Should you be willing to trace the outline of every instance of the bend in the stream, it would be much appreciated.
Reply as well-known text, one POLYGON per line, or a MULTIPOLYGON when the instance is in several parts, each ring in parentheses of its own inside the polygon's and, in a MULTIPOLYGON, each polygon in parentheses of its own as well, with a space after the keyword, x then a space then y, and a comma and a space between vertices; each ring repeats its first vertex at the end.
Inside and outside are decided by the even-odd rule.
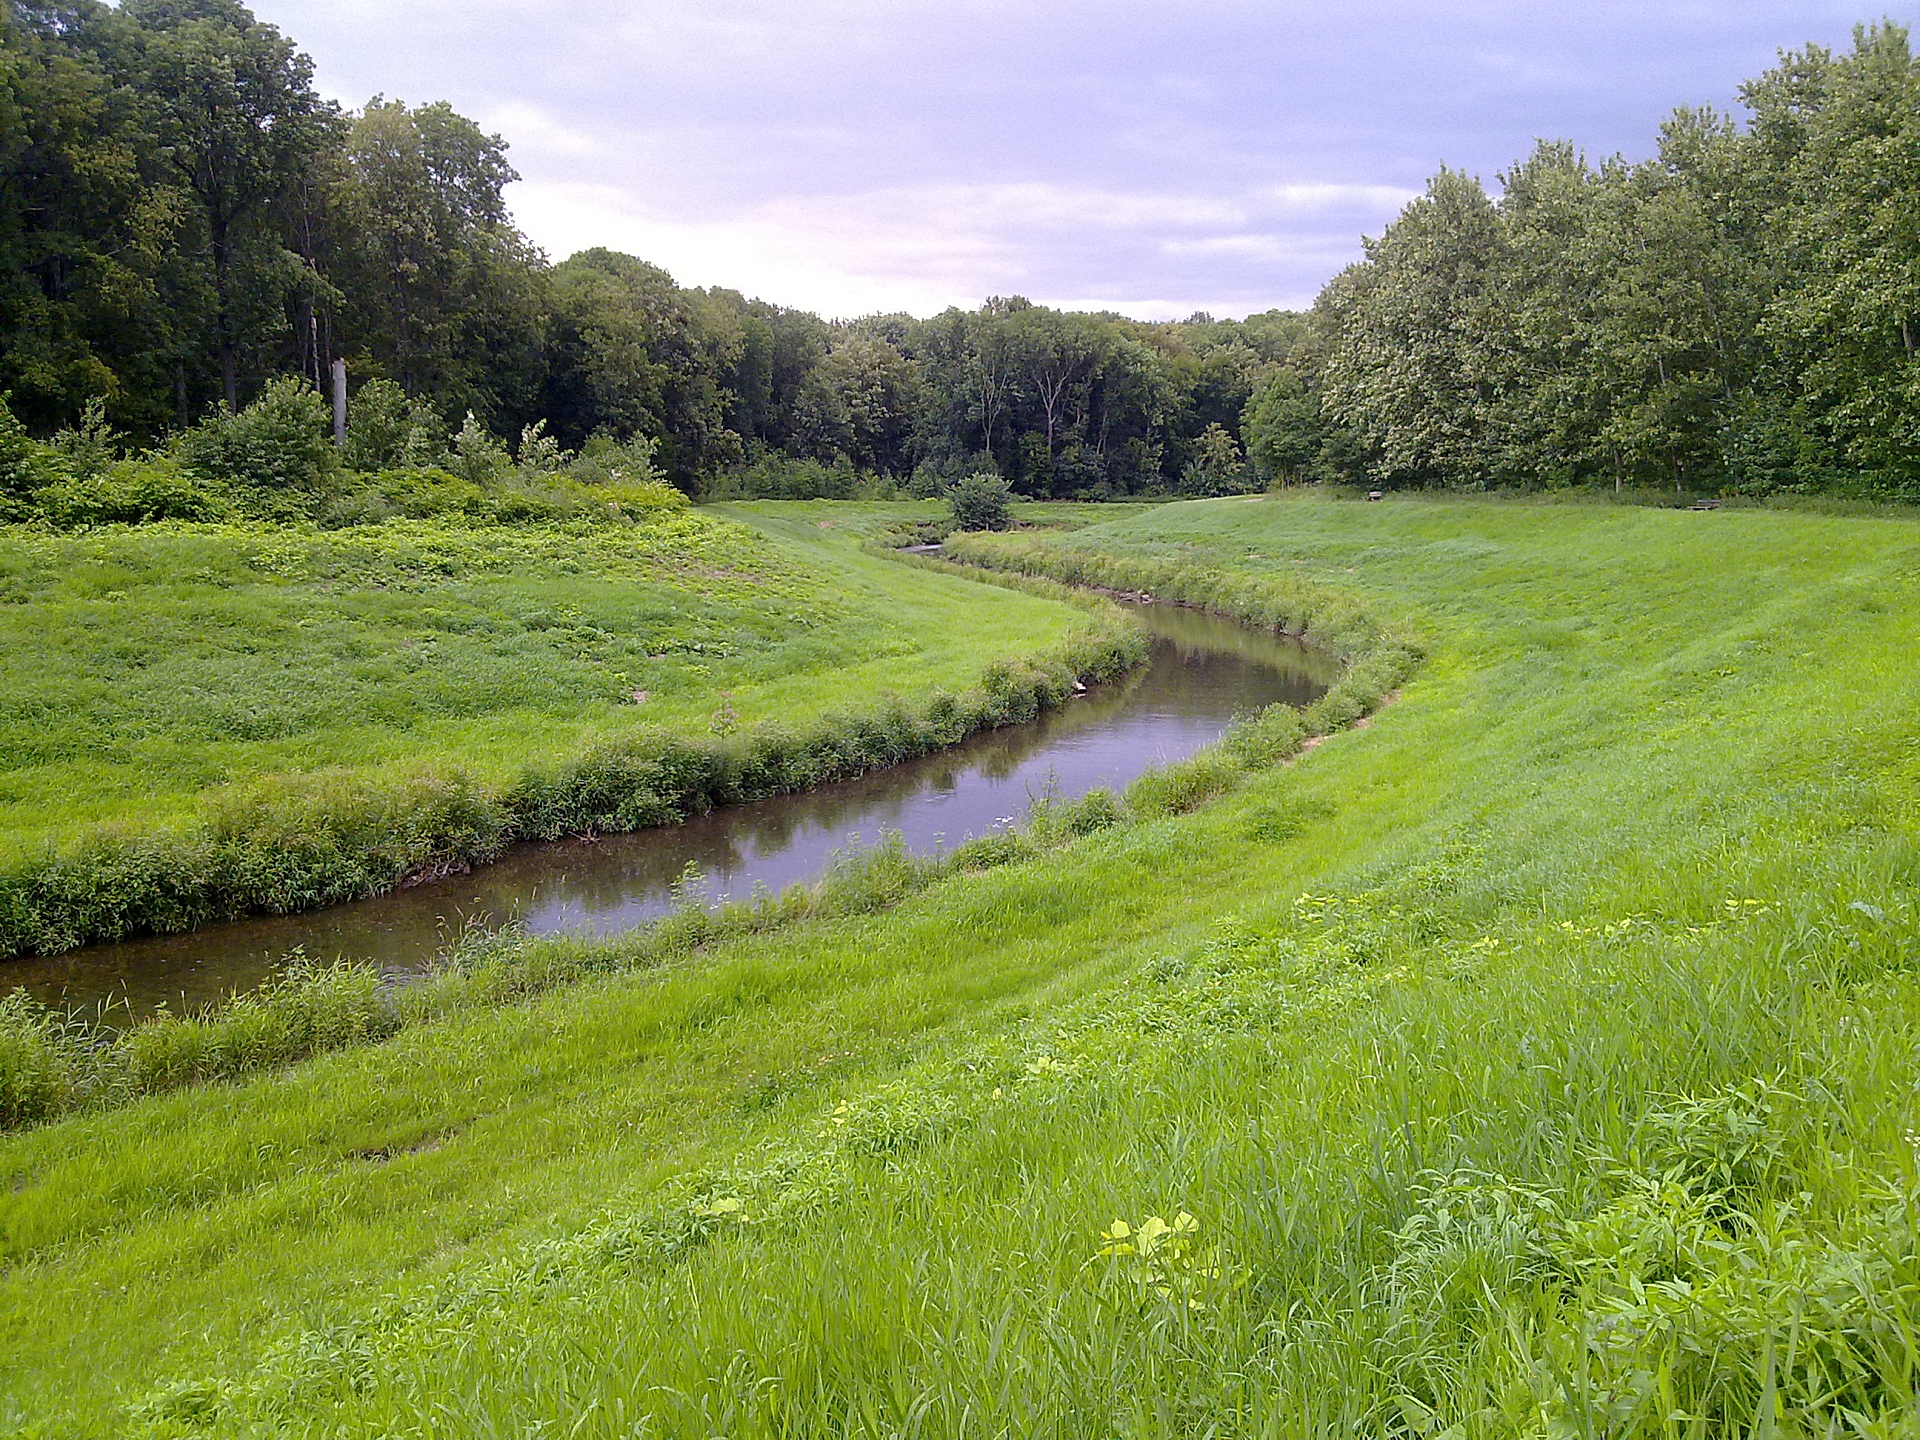
POLYGON ((345 957, 401 974, 424 968, 467 927, 518 922, 534 932, 616 933, 671 910, 677 883, 695 865, 709 899, 736 899, 820 877, 836 854, 898 832, 911 850, 926 854, 1013 821, 1041 794, 1070 799, 1100 786, 1119 789, 1150 768, 1182 759, 1218 739, 1234 720, 1275 703, 1307 704, 1324 692, 1338 668, 1332 660, 1289 640, 1207 613, 1167 605, 1129 605, 1150 631, 1148 664, 1028 723, 983 733, 936 754, 809 791, 725 808, 670 826, 615 836, 520 846, 486 869, 370 899, 292 916, 255 918, 170 936, 146 938, 0 965, 0 989, 22 984, 45 1001, 88 1009, 107 1006, 123 1021, 165 1003, 177 1009, 208 1004, 273 977, 296 949, 316 961, 345 957))

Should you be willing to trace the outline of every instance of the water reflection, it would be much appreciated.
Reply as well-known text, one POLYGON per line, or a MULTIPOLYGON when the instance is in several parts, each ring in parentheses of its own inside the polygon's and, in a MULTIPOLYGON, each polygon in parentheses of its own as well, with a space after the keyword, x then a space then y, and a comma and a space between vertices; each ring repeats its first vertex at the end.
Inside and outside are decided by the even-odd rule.
POLYGON ((296 947, 314 958, 351 957, 400 973, 422 966, 464 927, 518 919, 536 932, 614 932, 658 915, 672 905, 674 885, 692 864, 712 898, 738 898, 820 876, 834 852, 898 831, 912 850, 926 853, 987 831, 1021 813, 1038 794, 1074 797, 1100 785, 1118 788, 1153 766, 1182 758, 1216 739, 1235 718, 1277 702, 1305 704, 1322 693, 1333 676, 1330 661, 1291 643, 1206 614, 1163 606, 1134 606, 1154 637, 1149 664, 1030 723, 984 734, 942 753, 808 792, 729 808, 673 826, 629 835, 523 846, 481 871, 377 898, 298 916, 262 918, 0 965, 0 987, 21 984, 46 1000, 92 1007, 113 999, 135 1015, 164 1002, 177 1008, 205 1003, 270 977, 296 947))

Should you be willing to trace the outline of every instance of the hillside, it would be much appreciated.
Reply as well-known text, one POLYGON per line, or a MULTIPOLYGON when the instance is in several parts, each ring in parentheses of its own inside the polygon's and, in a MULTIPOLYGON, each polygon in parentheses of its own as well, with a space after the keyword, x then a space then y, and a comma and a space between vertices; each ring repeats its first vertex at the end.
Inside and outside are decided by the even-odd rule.
MULTIPOLYGON (((243 1084, 196 1088, 0 1138, 0 1423, 36 1435, 611 1435, 1898 1434, 1912 1423, 1916 1375, 1914 905, 1920 537, 1905 521, 1413 500, 1374 505, 1269 497, 1162 506, 1066 534, 971 543, 1001 563, 1251 596, 1281 585, 1417 638, 1425 660, 1370 723, 1279 766, 1219 770, 1212 804, 1133 818, 1012 863, 950 876, 874 912, 798 923, 517 1003, 475 1010, 243 1084)), ((904 569, 864 572, 876 588, 945 582, 904 569)))

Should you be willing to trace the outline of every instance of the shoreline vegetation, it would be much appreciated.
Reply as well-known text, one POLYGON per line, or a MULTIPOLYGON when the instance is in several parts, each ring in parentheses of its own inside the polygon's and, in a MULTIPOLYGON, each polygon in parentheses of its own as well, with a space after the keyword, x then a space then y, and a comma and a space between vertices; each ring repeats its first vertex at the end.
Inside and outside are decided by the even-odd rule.
MULTIPOLYGON (((298 963, 280 980, 199 1014, 164 1013, 114 1033, 15 993, 0 1003, 0 1129, 37 1123, 73 1109, 106 1107, 189 1084, 228 1080, 350 1046, 375 1042, 466 1008, 520 1000, 597 975, 647 969, 686 959, 708 945, 811 919, 872 913, 951 876, 1027 860, 1093 831, 1189 812, 1370 714, 1416 668, 1419 650, 1354 604, 1306 586, 1251 583, 1208 570, 1050 550, 1007 536, 969 535, 951 542, 964 564, 890 551, 895 561, 1072 604, 1104 621, 1098 632, 1055 654, 997 663, 977 691, 935 698, 923 717, 910 717, 897 707, 858 713, 840 732, 946 746, 985 727, 1021 722, 1066 699, 1077 679, 1109 680, 1139 659, 1138 631, 1089 587, 1146 589, 1258 628, 1307 639, 1343 663, 1329 692, 1301 711, 1281 703, 1243 721, 1198 755, 1145 773, 1119 797, 1101 789, 1070 801, 1036 801, 1022 824, 931 857, 911 856, 896 842, 842 856, 821 881, 750 901, 709 908, 696 897, 670 915, 612 940, 525 936, 512 931, 469 937, 417 982, 390 988, 371 965, 298 963)), ((717 785, 714 776, 792 775, 791 767, 741 762, 737 747, 686 745, 678 774, 694 777, 686 792, 716 805, 754 797, 737 778, 717 785)), ((788 735, 749 737, 747 754, 788 753, 788 735)), ((657 804, 657 771, 637 770, 641 780, 616 796, 642 790, 657 804)), ((927 752, 894 749, 887 764, 927 752)))

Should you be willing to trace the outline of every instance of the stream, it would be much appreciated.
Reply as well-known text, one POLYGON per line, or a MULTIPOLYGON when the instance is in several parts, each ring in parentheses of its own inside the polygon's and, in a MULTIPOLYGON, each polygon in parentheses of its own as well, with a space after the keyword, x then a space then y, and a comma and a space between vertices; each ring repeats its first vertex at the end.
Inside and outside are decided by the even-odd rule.
POLYGON ((270 979, 296 950, 317 961, 340 957, 373 963, 396 978, 421 969, 467 928, 518 922, 534 933, 617 933, 669 911, 690 865, 703 877, 692 891, 714 903, 821 877, 836 854, 899 833, 912 852, 931 853, 1014 822, 1042 794, 1068 800, 1102 785, 1117 790, 1150 768, 1187 757, 1217 739, 1234 720, 1277 702, 1304 705, 1325 692, 1337 668, 1332 660, 1288 640, 1213 615, 1164 605, 1129 604, 1153 638, 1148 663, 1027 723, 987 732, 931 756, 802 793, 724 808, 674 825, 622 835, 522 845, 480 870, 374 898, 292 916, 254 918, 183 933, 87 947, 59 956, 0 962, 0 991, 20 985, 50 1004, 77 1007, 120 1025, 165 1003, 177 1011, 206 1005, 270 979))

